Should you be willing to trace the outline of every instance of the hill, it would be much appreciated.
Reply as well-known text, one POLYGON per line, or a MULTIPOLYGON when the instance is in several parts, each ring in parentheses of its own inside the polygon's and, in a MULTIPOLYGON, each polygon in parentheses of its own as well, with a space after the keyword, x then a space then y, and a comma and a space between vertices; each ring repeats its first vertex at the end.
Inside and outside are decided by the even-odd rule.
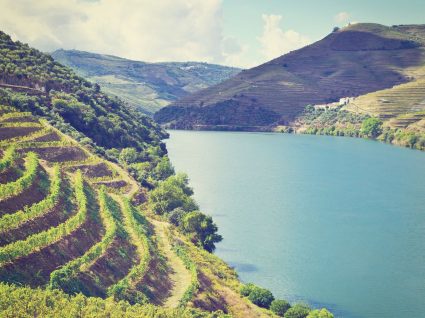
POLYGON ((377 24, 362 23, 352 25, 334 31, 323 39, 303 48, 284 55, 264 64, 242 72, 232 78, 221 83, 183 98, 156 113, 154 117, 159 123, 178 128, 201 129, 225 129, 270 130, 279 125, 291 125, 303 112, 306 105, 335 102, 344 97, 355 97, 417 80, 424 76, 425 50, 425 25, 402 25, 389 27, 377 24))
POLYGON ((175 174, 161 139, 167 136, 151 119, 127 109, 120 100, 111 98, 97 85, 85 80, 44 54, 1 33, 0 38, 0 178, 0 316, 5 317, 226 317, 272 317, 273 313, 267 309, 273 297, 269 291, 250 285, 242 285, 235 271, 212 253, 221 238, 212 218, 200 212, 185 174, 175 174), (264 294, 269 302, 261 300, 264 294))
POLYGON ((100 84, 105 91, 119 97, 130 105, 143 112, 151 114, 172 102, 189 94, 218 83, 240 72, 240 69, 213 64, 192 62, 183 62, 149 63, 130 60, 114 56, 92 53, 74 50, 57 50, 51 54, 55 60, 73 69, 80 75, 93 82, 100 84))

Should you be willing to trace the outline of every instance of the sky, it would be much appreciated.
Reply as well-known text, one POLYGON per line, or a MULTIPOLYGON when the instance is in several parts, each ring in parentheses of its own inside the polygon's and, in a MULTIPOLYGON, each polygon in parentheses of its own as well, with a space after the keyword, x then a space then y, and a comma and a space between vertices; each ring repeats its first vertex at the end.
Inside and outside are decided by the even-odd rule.
POLYGON ((14 40, 19 40, 43 51, 50 52, 59 48, 80 50, 114 55, 131 59, 151 62, 174 61, 199 61, 248 68, 262 63, 325 37, 336 26, 343 27, 349 23, 372 22, 389 25, 398 24, 425 24, 425 0, 243 0, 43 0, 0 0, 0 30, 10 34, 14 40))

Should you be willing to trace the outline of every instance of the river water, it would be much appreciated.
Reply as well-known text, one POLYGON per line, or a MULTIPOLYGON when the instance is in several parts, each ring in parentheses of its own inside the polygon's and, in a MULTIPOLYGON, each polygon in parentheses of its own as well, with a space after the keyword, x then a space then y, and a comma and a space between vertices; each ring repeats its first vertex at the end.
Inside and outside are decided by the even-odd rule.
POLYGON ((262 133, 171 131, 167 142, 170 158, 176 169, 187 173, 202 211, 213 216, 224 239, 217 247, 216 254, 235 267, 243 282, 253 282, 272 291, 275 296, 292 302, 303 301, 315 307, 325 306, 333 311, 336 317, 397 318, 414 318, 425 317, 425 153, 360 139, 335 137, 262 133))

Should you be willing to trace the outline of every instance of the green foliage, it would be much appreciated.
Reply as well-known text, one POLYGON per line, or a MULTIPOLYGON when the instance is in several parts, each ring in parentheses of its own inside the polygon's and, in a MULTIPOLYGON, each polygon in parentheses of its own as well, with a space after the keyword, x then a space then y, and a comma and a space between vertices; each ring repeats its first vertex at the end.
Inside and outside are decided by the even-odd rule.
POLYGON ((168 214, 168 218, 169 222, 176 226, 180 226, 181 223, 183 218, 187 213, 186 211, 181 208, 176 208, 168 214))
POLYGON ((168 213, 177 208, 181 208, 188 212, 195 210, 198 208, 194 200, 190 197, 193 193, 192 189, 188 185, 188 179, 186 174, 178 174, 168 178, 164 181, 160 182, 158 186, 150 192, 149 202, 154 212, 159 215, 163 215, 168 213))
POLYGON ((285 300, 280 299, 276 299, 274 300, 273 300, 270 306, 270 310, 277 315, 281 317, 284 317, 284 315, 286 312, 291 307, 289 303, 285 300))
POLYGON ((284 315, 284 318, 306 318, 310 312, 310 308, 306 305, 302 304, 297 304, 288 309, 284 315))
POLYGON ((240 294, 245 297, 248 297, 249 295, 253 290, 254 289, 258 287, 252 283, 248 283, 243 285, 242 286, 240 289, 240 294))
POLYGON ((19 227, 22 223, 32 219, 40 216, 54 208, 59 201, 61 194, 61 188, 62 180, 60 170, 58 165, 55 165, 53 173, 48 196, 42 200, 30 206, 25 206, 23 210, 18 211, 12 214, 7 214, 0 218, 0 233, 15 228, 19 227))
MULTIPOLYGON (((148 269, 151 257, 149 244, 147 236, 147 231, 146 222, 139 213, 139 221, 135 216, 137 213, 136 209, 131 205, 130 201, 126 198, 122 198, 123 202, 123 207, 122 211, 125 219, 128 221, 129 225, 138 237, 138 240, 132 243, 138 245, 139 250, 142 255, 140 255, 140 262, 131 268, 130 272, 122 279, 108 289, 108 295, 113 296, 115 300, 126 300, 132 304, 139 303, 147 303, 148 301, 147 297, 141 292, 136 290, 134 287, 136 283, 142 280, 148 269), (139 222, 142 218, 143 223, 139 222)), ((132 230, 128 229, 129 233, 132 230)))
POLYGON ((251 283, 250 283, 243 285, 240 290, 240 294, 245 297, 247 297, 250 301, 258 306, 265 308, 270 308, 271 305, 274 300, 274 297, 272 293, 268 290, 255 285, 251 283))
POLYGON ((268 290, 263 288, 254 288, 248 296, 248 298, 251 302, 260 307, 267 308, 269 308, 274 298, 273 294, 268 290))
POLYGON ((156 180, 164 180, 171 176, 175 173, 174 169, 168 157, 169 156, 163 156, 159 161, 155 168, 153 170, 153 175, 156 180))
POLYGON ((303 133, 310 134, 325 135, 358 137, 361 135, 360 128, 363 121, 370 116, 363 114, 358 114, 344 110, 338 109, 316 109, 311 104, 305 107, 304 111, 298 120, 306 129, 303 133))
POLYGON ((4 184, 0 184, 0 199, 6 199, 10 197, 15 196, 21 193, 26 189, 31 186, 37 176, 38 167, 39 167, 38 155, 32 152, 28 152, 25 163, 25 170, 22 176, 18 180, 4 184))
POLYGON ((3 156, 0 161, 0 171, 2 171, 9 167, 14 163, 17 158, 17 154, 14 146, 11 146, 4 151, 3 156))
POLYGON ((91 247, 83 256, 74 259, 62 267, 52 272, 50 278, 49 287, 53 289, 63 289, 68 293, 75 294, 81 291, 81 284, 76 280, 76 276, 80 270, 81 271, 84 266, 92 262, 103 255, 117 234, 117 225, 112 213, 108 196, 107 196, 105 187, 101 187, 98 194, 100 210, 100 215, 105 228, 106 228, 105 234, 101 241, 91 247))
POLYGON ((225 317, 219 314, 201 312, 195 309, 181 308, 171 309, 148 304, 144 305, 138 304, 132 305, 124 301, 116 302, 112 298, 104 299, 93 297, 86 297, 80 294, 75 296, 68 295, 58 290, 43 290, 39 288, 35 289, 0 283, 0 316, 6 318, 57 317, 77 318, 86 317, 115 317, 138 318, 153 318, 157 317, 166 318, 202 318, 225 317))
POLYGON ((79 139, 89 137, 99 147, 99 151, 105 151, 101 148, 108 148, 117 147, 121 148, 132 147, 142 150, 149 144, 157 146, 161 144, 161 139, 168 135, 148 117, 126 107, 122 101, 111 97, 102 92, 99 87, 78 76, 70 69, 54 61, 50 56, 19 42, 14 42, 3 32, 0 41, 1 58, 0 63, 0 76, 3 83, 27 87, 28 94, 5 89, 0 89, 0 103, 16 107, 20 110, 47 117, 53 125, 63 132, 68 133, 79 139))
POLYGON ((128 165, 137 161, 138 161, 138 153, 136 149, 134 148, 125 148, 121 150, 119 157, 119 162, 124 165, 128 165))
POLYGON ((361 130, 362 134, 366 136, 371 138, 375 138, 381 134, 382 132, 382 122, 380 119, 373 117, 365 119, 362 123, 361 128, 361 130))
POLYGON ((223 238, 217 233, 218 229, 216 225, 213 221, 211 217, 204 214, 198 211, 192 211, 184 216, 181 222, 181 228, 183 232, 189 236, 194 243, 198 245, 203 247, 206 251, 212 252, 215 248, 215 243, 220 242, 223 238))
POLYGON ((27 255, 36 249, 39 249, 52 243, 58 240, 62 237, 70 233, 83 223, 86 218, 87 212, 87 198, 85 192, 83 178, 80 170, 78 171, 75 178, 74 190, 79 211, 65 222, 56 227, 52 227, 48 230, 31 235, 27 239, 13 242, 0 248, 0 265, 10 261, 18 257, 21 257, 27 255))
POLYGON ((323 308, 324 309, 319 309, 311 311, 308 315, 307 318, 334 318, 334 315, 327 310, 323 308))

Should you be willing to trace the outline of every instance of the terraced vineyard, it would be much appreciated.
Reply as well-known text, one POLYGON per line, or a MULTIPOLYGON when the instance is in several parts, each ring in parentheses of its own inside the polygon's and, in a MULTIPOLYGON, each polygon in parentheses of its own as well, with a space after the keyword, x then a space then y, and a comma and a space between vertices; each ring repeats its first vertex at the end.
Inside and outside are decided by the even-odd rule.
MULTIPOLYGON (((151 212, 148 205, 135 199, 145 191, 123 168, 92 153, 70 137, 61 133, 42 119, 38 119, 27 112, 16 111, 13 107, 0 106, 0 148, 1 152, 0 169, 0 280, 6 283, 22 285, 41 289, 34 292, 34 296, 43 291, 48 295, 49 290, 61 290, 70 295, 82 294, 87 297, 95 296, 113 301, 126 301, 135 307, 125 307, 127 312, 136 310, 149 316, 153 316, 162 310, 164 315, 175 316, 210 315, 205 311, 190 312, 182 308, 193 307, 201 310, 229 312, 236 316, 269 316, 269 312, 259 308, 242 298, 238 292, 240 285, 234 271, 214 256, 196 247, 170 225, 151 212), (148 303, 172 308, 151 307, 148 303)), ((0 285, 12 292, 18 293, 14 285, 0 285)))
POLYGON ((361 96, 354 101, 346 106, 347 110, 366 113, 379 117, 387 122, 388 126, 395 129, 400 128, 425 132, 425 69, 419 79, 415 81, 395 86, 392 88, 378 91, 361 96))

